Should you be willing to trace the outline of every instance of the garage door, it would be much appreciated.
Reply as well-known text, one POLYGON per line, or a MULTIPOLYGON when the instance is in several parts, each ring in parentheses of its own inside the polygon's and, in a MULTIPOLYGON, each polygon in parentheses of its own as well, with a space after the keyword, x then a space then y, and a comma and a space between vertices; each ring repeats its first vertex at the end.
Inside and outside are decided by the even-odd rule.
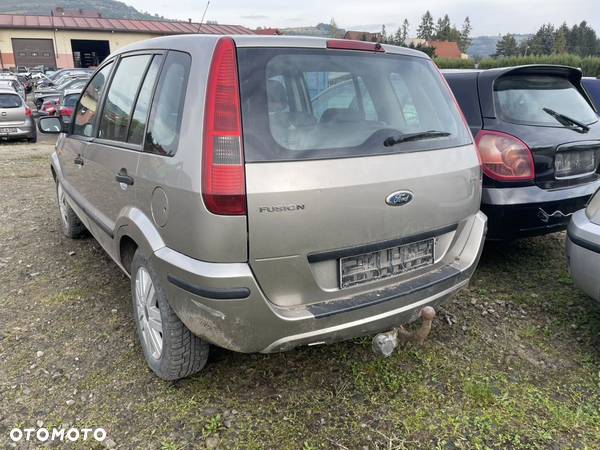
POLYGON ((35 67, 33 66, 43 65, 47 67, 54 68, 56 67, 56 62, 52 39, 23 39, 13 38, 12 43, 15 60, 15 64, 18 66, 35 67))

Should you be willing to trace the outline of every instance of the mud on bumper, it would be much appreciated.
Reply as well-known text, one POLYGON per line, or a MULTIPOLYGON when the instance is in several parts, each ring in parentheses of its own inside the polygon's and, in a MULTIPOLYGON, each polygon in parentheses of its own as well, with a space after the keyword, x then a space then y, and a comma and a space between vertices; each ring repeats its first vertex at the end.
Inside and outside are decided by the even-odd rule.
POLYGON ((330 343, 380 332, 417 319, 420 310, 425 306, 433 306, 443 303, 467 285, 480 257, 485 237, 487 218, 480 212, 470 218, 457 232, 456 240, 460 249, 451 262, 435 270, 362 297, 322 304, 316 304, 285 308, 276 306, 265 297, 256 281, 248 263, 203 263, 164 247, 152 255, 152 262, 158 270, 171 305, 179 317, 193 333, 218 346, 241 352, 273 352, 289 350, 297 346, 330 343))

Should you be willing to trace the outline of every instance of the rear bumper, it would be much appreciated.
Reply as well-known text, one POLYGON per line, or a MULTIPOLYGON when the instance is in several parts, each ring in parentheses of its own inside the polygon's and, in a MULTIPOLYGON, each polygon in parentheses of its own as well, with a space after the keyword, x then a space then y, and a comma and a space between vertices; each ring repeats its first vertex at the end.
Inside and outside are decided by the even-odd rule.
POLYGON ((13 126, 5 126, 0 123, 0 139, 11 139, 32 138, 36 134, 35 123, 32 119, 23 125, 13 126), (13 128, 17 131, 7 133, 2 130, 7 128, 13 128))
POLYGON ((589 199, 600 186, 600 180, 579 186, 555 190, 545 190, 535 186, 511 188, 484 188, 482 198, 482 210, 488 217, 488 232, 487 239, 492 240, 505 240, 545 234, 565 230, 572 214, 585 207, 589 199))
POLYGON ((600 301, 600 226, 590 222, 585 213, 585 210, 580 210, 574 214, 567 230, 566 249, 567 261, 570 273, 575 285, 597 301, 600 301))
POLYGON ((264 296, 248 264, 243 263, 227 264, 208 263, 192 259, 167 248, 156 251, 152 257, 171 305, 180 318, 193 333, 221 347, 240 352, 270 352, 283 351, 302 345, 329 343, 380 332, 417 319, 423 306, 440 304, 467 285, 480 257, 486 230, 486 216, 480 212, 467 221, 456 241, 460 248, 452 262, 441 268, 375 293, 361 302, 354 299, 350 302, 335 302, 339 309, 319 304, 285 308, 274 305, 264 296))

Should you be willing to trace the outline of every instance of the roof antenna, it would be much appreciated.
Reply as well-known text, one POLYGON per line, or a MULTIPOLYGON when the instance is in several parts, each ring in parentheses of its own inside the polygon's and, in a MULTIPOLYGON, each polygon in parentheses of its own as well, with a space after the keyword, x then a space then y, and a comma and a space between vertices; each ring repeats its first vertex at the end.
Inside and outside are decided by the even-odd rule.
POLYGON ((204 21, 205 16, 207 11, 210 4, 210 0, 208 0, 205 9, 200 22, 198 25, 197 32, 199 35, 201 27, 204 21))

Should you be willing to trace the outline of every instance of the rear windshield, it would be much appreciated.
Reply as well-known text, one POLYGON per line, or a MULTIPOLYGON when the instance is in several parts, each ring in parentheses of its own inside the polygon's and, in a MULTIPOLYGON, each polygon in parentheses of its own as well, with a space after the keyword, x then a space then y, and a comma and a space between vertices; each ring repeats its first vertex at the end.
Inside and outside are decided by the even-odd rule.
POLYGON ((352 51, 270 48, 239 48, 238 54, 246 162, 331 158, 438 149, 470 144, 471 138, 439 74, 430 60, 423 58, 352 51), (385 138, 423 131, 449 132, 449 136, 407 142, 387 147, 383 145, 385 138))
POLYGON ((74 108, 80 95, 81 94, 72 94, 74 95, 69 95, 65 97, 63 104, 65 106, 74 108))
POLYGON ((546 108, 586 124, 592 123, 598 120, 596 114, 586 100, 577 89, 567 78, 545 75, 513 76, 503 76, 494 82, 494 93, 496 109, 503 120, 516 123, 546 126, 563 126, 543 109, 546 108))
POLYGON ((21 107, 22 103, 21 99, 18 95, 12 94, 0 94, 0 108, 17 108, 21 107))

